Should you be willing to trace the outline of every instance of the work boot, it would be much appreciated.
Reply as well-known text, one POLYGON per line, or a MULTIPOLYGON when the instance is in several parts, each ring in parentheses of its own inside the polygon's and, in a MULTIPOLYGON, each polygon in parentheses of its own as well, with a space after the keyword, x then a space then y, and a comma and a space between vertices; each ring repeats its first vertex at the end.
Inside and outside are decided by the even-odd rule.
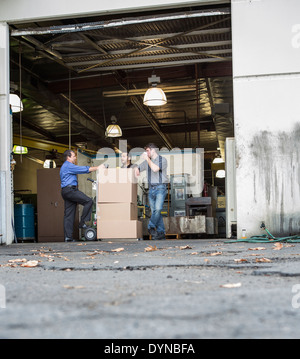
POLYGON ((65 237, 65 242, 75 242, 75 240, 74 239, 69 237, 65 237))
POLYGON ((156 239, 159 240, 166 240, 165 233, 163 232, 157 232, 157 234, 156 239))
POLYGON ((156 229, 151 227, 152 228, 148 228, 148 232, 150 236, 151 234, 152 240, 156 240, 157 234, 156 229))

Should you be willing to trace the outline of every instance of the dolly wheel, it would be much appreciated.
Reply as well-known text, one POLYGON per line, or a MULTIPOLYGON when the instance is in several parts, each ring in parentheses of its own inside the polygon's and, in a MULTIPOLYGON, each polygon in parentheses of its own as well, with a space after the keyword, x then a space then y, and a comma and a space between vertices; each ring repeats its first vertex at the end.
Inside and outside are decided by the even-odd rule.
POLYGON ((93 228, 87 228, 85 231, 84 236, 86 240, 90 241, 94 241, 96 239, 97 235, 97 233, 95 229, 93 228))

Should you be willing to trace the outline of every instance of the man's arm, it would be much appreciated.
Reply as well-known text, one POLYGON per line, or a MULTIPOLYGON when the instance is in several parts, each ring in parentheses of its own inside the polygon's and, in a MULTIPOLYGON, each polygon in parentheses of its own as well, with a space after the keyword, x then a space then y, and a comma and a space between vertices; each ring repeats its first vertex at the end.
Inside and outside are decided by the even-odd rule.
POLYGON ((146 152, 145 151, 142 156, 145 160, 153 172, 158 172, 160 169, 160 167, 154 163, 152 161, 148 156, 146 152))
POLYGON ((94 167, 89 167, 89 172, 93 172, 98 170, 99 169, 105 169, 105 168, 104 164, 101 164, 101 165, 94 167))
POLYGON ((153 172, 158 172, 160 169, 160 167, 153 162, 152 161, 148 156, 146 160, 149 166, 153 172))

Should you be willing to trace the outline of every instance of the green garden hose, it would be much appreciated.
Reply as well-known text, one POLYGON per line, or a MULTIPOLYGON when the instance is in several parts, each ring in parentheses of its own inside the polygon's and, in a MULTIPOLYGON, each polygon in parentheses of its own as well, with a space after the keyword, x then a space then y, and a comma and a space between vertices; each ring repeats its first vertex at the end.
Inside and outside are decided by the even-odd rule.
POLYGON ((285 237, 277 237, 273 236, 265 226, 262 222, 261 227, 268 233, 266 234, 253 236, 249 238, 232 240, 228 241, 225 241, 225 243, 235 243, 239 242, 254 243, 268 243, 268 242, 272 243, 277 242, 296 243, 300 243, 300 235, 289 236, 285 237))

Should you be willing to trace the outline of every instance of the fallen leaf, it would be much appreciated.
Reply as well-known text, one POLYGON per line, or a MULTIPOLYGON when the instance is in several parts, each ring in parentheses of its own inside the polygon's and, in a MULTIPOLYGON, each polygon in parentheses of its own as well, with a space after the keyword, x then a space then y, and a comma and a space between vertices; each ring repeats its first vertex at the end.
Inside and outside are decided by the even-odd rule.
POLYGON ((180 250, 191 249, 193 248, 188 245, 185 246, 180 246, 180 248, 179 246, 180 250))
POLYGON ((227 283, 229 284, 220 285, 220 287, 225 288, 237 288, 242 286, 242 284, 240 283, 227 283))
POLYGON ((23 267, 34 267, 38 266, 39 262, 37 260, 34 260, 30 261, 26 261, 26 262, 21 264, 20 266, 23 267))
POLYGON ((255 250, 256 251, 263 250, 267 249, 264 247, 257 247, 253 248, 249 248, 248 250, 255 250))
POLYGON ((264 258, 256 258, 256 262, 258 263, 263 262, 267 263, 272 262, 271 260, 263 257, 264 258))
POLYGON ((215 253, 211 253, 210 256, 215 256, 220 255, 223 253, 221 252, 213 252, 215 253))
POLYGON ((158 250, 155 244, 154 246, 148 245, 148 247, 146 247, 144 251, 147 252, 155 251, 158 250))
POLYGON ((197 255, 199 253, 197 252, 193 252, 189 254, 193 255, 197 255))
POLYGON ((27 262, 27 259, 23 258, 24 259, 14 259, 7 261, 10 263, 22 263, 27 262))
POLYGON ((274 245, 275 249, 274 247, 273 250, 281 250, 283 248, 283 244, 281 243, 275 243, 274 245))
POLYGON ((242 259, 234 259, 235 262, 240 263, 244 262, 248 262, 248 260, 246 259, 240 258, 242 259))
POLYGON ((64 285, 63 287, 66 289, 82 289, 86 287, 82 286, 78 286, 64 285))
POLYGON ((113 249, 112 252, 119 252, 124 251, 124 248, 116 248, 118 249, 113 249))

